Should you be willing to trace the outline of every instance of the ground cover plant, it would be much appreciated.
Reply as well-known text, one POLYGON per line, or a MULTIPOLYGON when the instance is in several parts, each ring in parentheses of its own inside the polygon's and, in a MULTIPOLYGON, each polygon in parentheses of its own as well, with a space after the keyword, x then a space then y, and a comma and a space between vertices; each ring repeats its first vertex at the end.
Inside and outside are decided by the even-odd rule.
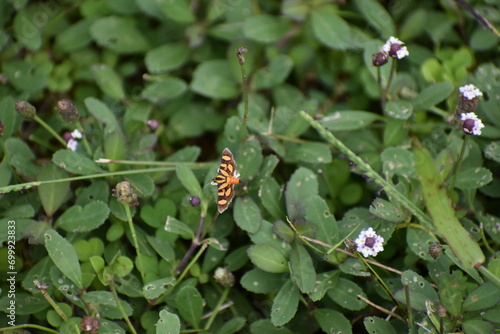
POLYGON ((0 3, 0 259, 0 332, 33 333, 488 333, 500 332, 500 182, 500 93, 499 44, 500 8, 495 0, 448 1, 206 0, 41 1, 9 0, 0 3))

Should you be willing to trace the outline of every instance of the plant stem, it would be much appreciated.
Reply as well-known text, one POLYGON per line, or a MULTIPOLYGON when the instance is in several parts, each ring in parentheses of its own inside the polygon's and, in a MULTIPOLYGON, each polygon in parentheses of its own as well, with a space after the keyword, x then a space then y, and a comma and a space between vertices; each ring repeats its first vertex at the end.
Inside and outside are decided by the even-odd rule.
POLYGON ((242 80, 243 87, 244 107, 244 115, 243 119, 244 127, 246 128, 249 110, 248 109, 248 82, 245 65, 245 60, 244 55, 247 51, 247 49, 243 47, 239 47, 236 53, 240 65, 242 80))
POLYGON ((387 84, 385 88, 382 92, 381 98, 382 110, 383 108, 382 112, 385 112, 385 107, 387 99, 387 95, 389 91, 395 71, 396 71, 397 63, 395 59, 392 59, 390 74, 388 80, 387 84))
POLYGON ((457 164, 452 181, 448 189, 448 193, 452 192, 454 188, 456 182, 457 176, 460 171, 464 156, 465 150, 467 146, 468 140, 469 137, 466 135, 463 141, 461 151, 458 158, 457 164))
POLYGON ((46 123, 39 117, 36 115, 32 118, 36 121, 58 140, 64 147, 67 147, 67 144, 65 140, 57 133, 46 123))
POLYGON ((145 268, 144 268, 142 260, 142 256, 140 252, 139 245, 137 240, 137 236, 135 230, 134 223, 133 223, 129 204, 125 203, 122 203, 125 209, 130 230, 133 241, 134 247, 136 250, 137 257, 138 263, 139 264, 138 269, 141 274, 142 279, 144 284, 145 282, 145 277, 144 272, 145 268))
POLYGON ((77 128, 83 135, 82 141, 83 141, 86 151, 90 158, 92 158, 93 157, 91 149, 89 144, 87 140, 87 136, 86 136, 82 126, 80 122, 79 121, 75 123, 77 128))
POLYGON ((138 334, 137 333, 126 313, 120 301, 114 285, 113 279, 111 278, 109 279, 110 287, 111 291, 113 295, 117 306, 125 321, 129 327, 131 332, 134 334, 138 334))
POLYGON ((207 332, 209 330, 213 322, 218 314, 221 307, 224 302, 227 298, 228 294, 229 296, 230 288, 228 287, 226 287, 223 292, 214 310, 214 311, 208 320, 204 328, 207 332))

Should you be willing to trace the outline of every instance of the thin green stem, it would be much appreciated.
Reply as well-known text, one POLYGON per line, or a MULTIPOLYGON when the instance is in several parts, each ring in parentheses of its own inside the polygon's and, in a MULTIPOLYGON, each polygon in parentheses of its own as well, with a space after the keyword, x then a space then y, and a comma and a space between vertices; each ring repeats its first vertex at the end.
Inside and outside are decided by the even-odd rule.
POLYGON ((130 230, 133 241, 134 247, 136 250, 137 257, 139 268, 138 268, 142 278, 144 284, 145 278, 144 271, 145 269, 142 260, 142 256, 140 252, 138 240, 137 242, 137 236, 135 230, 134 223, 133 223, 129 204, 125 203, 122 203, 125 209, 130 230))
POLYGON ((388 80, 385 89, 383 89, 381 98, 382 108, 384 112, 387 99, 387 97, 394 74, 396 71, 397 63, 395 59, 392 59, 391 68, 388 80))
POLYGON ((0 328, 0 333, 2 332, 6 332, 11 333, 16 330, 18 329, 25 328, 37 329, 37 330, 49 333, 58 334, 61 332, 53 330, 52 329, 37 325, 33 324, 22 324, 24 325, 19 325, 10 327, 0 328))
POLYGON ((349 158, 352 162, 356 164, 359 169, 364 172, 365 176, 372 179, 377 184, 382 187, 385 192, 395 200, 402 204, 406 209, 416 217, 430 230, 434 230, 432 222, 428 215, 427 215, 410 200, 399 192, 393 185, 388 182, 368 164, 347 147, 329 131, 323 127, 320 123, 316 121, 309 115, 305 112, 301 110, 300 114, 325 140, 337 148, 349 158))
POLYGON ((119 310, 128 326, 130 330, 133 334, 137 334, 137 333, 131 322, 124 309, 120 301, 114 285, 113 279, 111 278, 109 279, 110 287, 110 288, 115 300, 115 302, 119 310))
POLYGON ((500 288, 500 278, 491 272, 485 267, 481 265, 477 268, 476 269, 480 272, 491 282, 496 286, 499 288, 500 288))
POLYGON ((240 66, 243 87, 244 107, 244 115, 243 120, 244 126, 246 129, 249 110, 248 105, 248 80, 246 72, 244 53, 246 53, 247 49, 242 47, 238 48, 238 49, 236 53, 240 66))
POLYGON ((93 157, 92 152, 92 151, 89 144, 87 140, 87 138, 84 131, 82 126, 80 122, 79 121, 75 123, 77 128, 83 135, 82 141, 83 141, 85 149, 86 149, 87 153, 91 158, 93 157))
POLYGON ((205 325, 204 329, 207 331, 209 330, 213 322, 218 314, 221 307, 227 298, 228 294, 229 296, 230 288, 228 287, 226 287, 223 292, 212 314, 205 325))
POLYGON ((39 117, 36 115, 32 118, 36 121, 58 140, 65 148, 67 145, 66 141, 57 133, 46 123, 39 117))
POLYGON ((457 165, 456 169, 455 169, 453 178, 451 183, 448 189, 448 193, 452 192, 454 188, 456 182, 457 176, 460 171, 462 163, 464 159, 464 156, 465 150, 467 146, 468 140, 468 136, 466 135, 463 141, 461 151, 458 158, 457 165))

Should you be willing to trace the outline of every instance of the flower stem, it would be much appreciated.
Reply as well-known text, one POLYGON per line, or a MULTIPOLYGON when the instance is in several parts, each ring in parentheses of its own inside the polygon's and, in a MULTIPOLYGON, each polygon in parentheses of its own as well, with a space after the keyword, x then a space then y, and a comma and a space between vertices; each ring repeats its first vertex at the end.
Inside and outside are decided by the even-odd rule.
POLYGON ((134 225, 132 219, 130 210, 130 206, 126 203, 122 203, 124 206, 126 213, 133 241, 134 247, 136 250, 137 258, 140 269, 139 267, 138 269, 141 274, 142 279, 144 284, 145 278, 144 271, 145 269, 143 265, 142 258, 139 247, 139 243, 138 243, 134 225))
POLYGON ((67 144, 65 140, 58 134, 46 123, 39 117, 36 115, 32 118, 36 121, 43 127, 51 134, 65 147, 67 146, 67 144))
POLYGON ((457 165, 456 169, 455 169, 453 178, 451 183, 448 189, 448 193, 452 192, 454 188, 456 182, 457 176, 460 171, 461 167, 464 157, 465 150, 467 146, 468 140, 469 137, 467 136, 466 135, 463 141, 461 151, 458 158, 457 165))

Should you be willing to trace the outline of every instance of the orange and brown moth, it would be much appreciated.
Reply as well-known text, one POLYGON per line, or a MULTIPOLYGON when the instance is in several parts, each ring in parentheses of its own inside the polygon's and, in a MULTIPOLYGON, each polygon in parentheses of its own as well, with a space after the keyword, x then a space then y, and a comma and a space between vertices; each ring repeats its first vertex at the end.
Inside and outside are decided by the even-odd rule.
POLYGON ((211 185, 217 185, 218 192, 218 196, 217 203, 219 212, 222 213, 227 209, 234 196, 234 185, 240 183, 239 175, 236 171, 236 164, 234 160, 233 156, 231 152, 228 148, 225 148, 222 154, 221 158, 221 162, 219 167, 217 176, 212 180, 211 185))

